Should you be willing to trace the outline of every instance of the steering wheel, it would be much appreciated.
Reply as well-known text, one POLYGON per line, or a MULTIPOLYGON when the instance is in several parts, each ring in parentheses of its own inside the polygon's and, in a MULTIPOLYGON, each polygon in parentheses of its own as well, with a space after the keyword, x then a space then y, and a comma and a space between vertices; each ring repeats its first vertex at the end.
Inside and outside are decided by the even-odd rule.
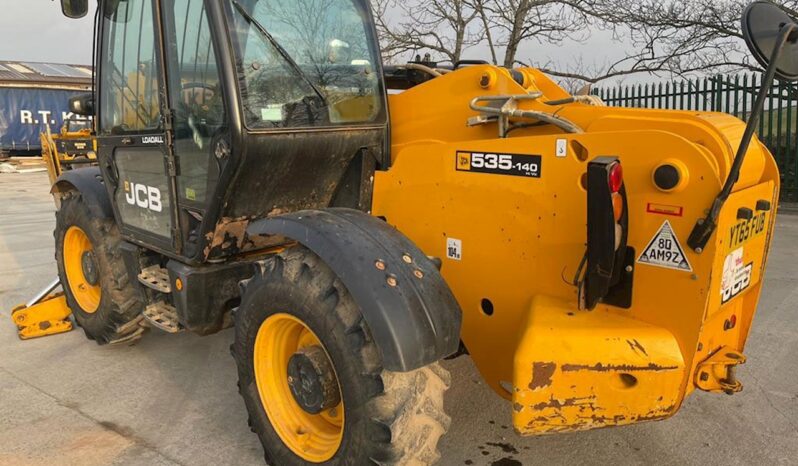
POLYGON ((196 82, 190 82, 181 84, 181 102, 188 107, 197 106, 204 109, 209 109, 210 105, 208 104, 217 96, 217 86, 206 83, 196 82))

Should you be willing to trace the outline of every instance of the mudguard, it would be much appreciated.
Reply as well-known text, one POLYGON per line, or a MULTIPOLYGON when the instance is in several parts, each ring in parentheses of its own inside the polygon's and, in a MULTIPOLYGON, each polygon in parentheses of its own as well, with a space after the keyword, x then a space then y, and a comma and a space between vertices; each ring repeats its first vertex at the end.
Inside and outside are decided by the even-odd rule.
POLYGON ((51 194, 60 193, 64 193, 72 190, 76 190, 84 197, 91 212, 95 217, 102 218, 114 218, 113 209, 99 167, 85 167, 64 172, 56 181, 51 189, 51 194))
POLYGON ((459 349, 462 312, 447 284, 432 261, 404 235, 383 221, 359 211, 348 209, 327 209, 298 212, 253 222, 248 229, 249 236, 278 235, 296 241, 313 251, 335 272, 358 304, 382 354, 384 367, 389 371, 406 372, 420 368, 452 354, 459 349))

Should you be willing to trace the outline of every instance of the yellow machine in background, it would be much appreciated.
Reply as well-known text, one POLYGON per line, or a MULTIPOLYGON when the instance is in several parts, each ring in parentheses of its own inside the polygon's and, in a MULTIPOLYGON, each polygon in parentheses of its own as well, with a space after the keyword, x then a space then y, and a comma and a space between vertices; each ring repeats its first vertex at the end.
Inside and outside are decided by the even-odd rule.
POLYGON ((12 310, 12 319, 18 328, 18 335, 20 339, 24 340, 71 331, 73 327, 70 317, 71 312, 68 306, 63 292, 54 291, 60 286, 60 280, 56 279, 46 288, 25 304, 18 306, 12 310))
POLYGON ((79 166, 88 166, 96 164, 96 142, 92 136, 91 123, 87 120, 66 120, 59 133, 53 134, 48 124, 45 131, 40 134, 42 149, 42 159, 46 163, 51 186, 63 172, 79 166))
MULTIPOLYGON (((53 134, 48 124, 40 136, 42 148, 42 158, 46 165, 51 186, 62 173, 77 167, 96 165, 96 142, 92 135, 91 122, 87 120, 67 120, 58 134, 53 134)), ((70 318, 71 312, 68 306, 63 292, 54 291, 60 286, 60 280, 57 279, 27 303, 12 309, 12 319, 18 328, 18 336, 24 340, 71 331, 73 327, 70 318)))

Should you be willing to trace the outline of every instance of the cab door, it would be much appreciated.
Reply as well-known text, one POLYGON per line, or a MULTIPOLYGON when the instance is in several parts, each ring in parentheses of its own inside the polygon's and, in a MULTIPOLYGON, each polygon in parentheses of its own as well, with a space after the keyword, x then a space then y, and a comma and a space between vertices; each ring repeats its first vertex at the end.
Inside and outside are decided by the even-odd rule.
POLYGON ((177 171, 171 145, 171 113, 169 109, 164 74, 161 22, 157 13, 157 0, 127 0, 123 2, 104 2, 100 15, 102 41, 99 52, 98 155, 118 221, 125 236, 166 252, 181 252, 175 212, 175 178, 177 171))
POLYGON ((223 82, 221 76, 222 67, 217 59, 218 42, 212 28, 211 16, 205 5, 212 3, 199 0, 173 0, 163 3, 162 12, 167 76, 169 80, 169 98, 173 116, 173 148, 178 167, 176 178, 176 205, 182 233, 183 255, 191 259, 201 252, 203 224, 214 224, 210 213, 222 174, 228 165, 231 144, 223 82))

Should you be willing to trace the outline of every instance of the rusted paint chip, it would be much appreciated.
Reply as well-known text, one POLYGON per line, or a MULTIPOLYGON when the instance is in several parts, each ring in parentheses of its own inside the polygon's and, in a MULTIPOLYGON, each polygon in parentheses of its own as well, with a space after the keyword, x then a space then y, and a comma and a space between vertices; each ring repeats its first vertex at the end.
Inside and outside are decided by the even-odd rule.
POLYGON ((641 353, 648 358, 648 354, 644 347, 635 339, 631 340, 626 340, 632 351, 641 353))
POLYGON ((552 362, 534 362, 532 370, 532 380, 528 387, 532 390, 535 390, 551 386, 552 382, 552 378, 557 366, 552 362))
POLYGON ((557 399, 552 396, 548 402, 541 402, 530 407, 538 411, 550 408, 557 409, 572 406, 585 406, 594 410, 595 406, 594 403, 597 397, 593 396, 569 398, 561 401, 562 400, 557 399))
POLYGON ((676 366, 663 366, 652 363, 646 366, 637 366, 625 364, 623 365, 616 365, 598 363, 594 365, 564 364, 562 367, 562 372, 572 372, 584 370, 598 372, 620 372, 643 371, 657 372, 664 371, 675 370, 680 369, 676 366))

